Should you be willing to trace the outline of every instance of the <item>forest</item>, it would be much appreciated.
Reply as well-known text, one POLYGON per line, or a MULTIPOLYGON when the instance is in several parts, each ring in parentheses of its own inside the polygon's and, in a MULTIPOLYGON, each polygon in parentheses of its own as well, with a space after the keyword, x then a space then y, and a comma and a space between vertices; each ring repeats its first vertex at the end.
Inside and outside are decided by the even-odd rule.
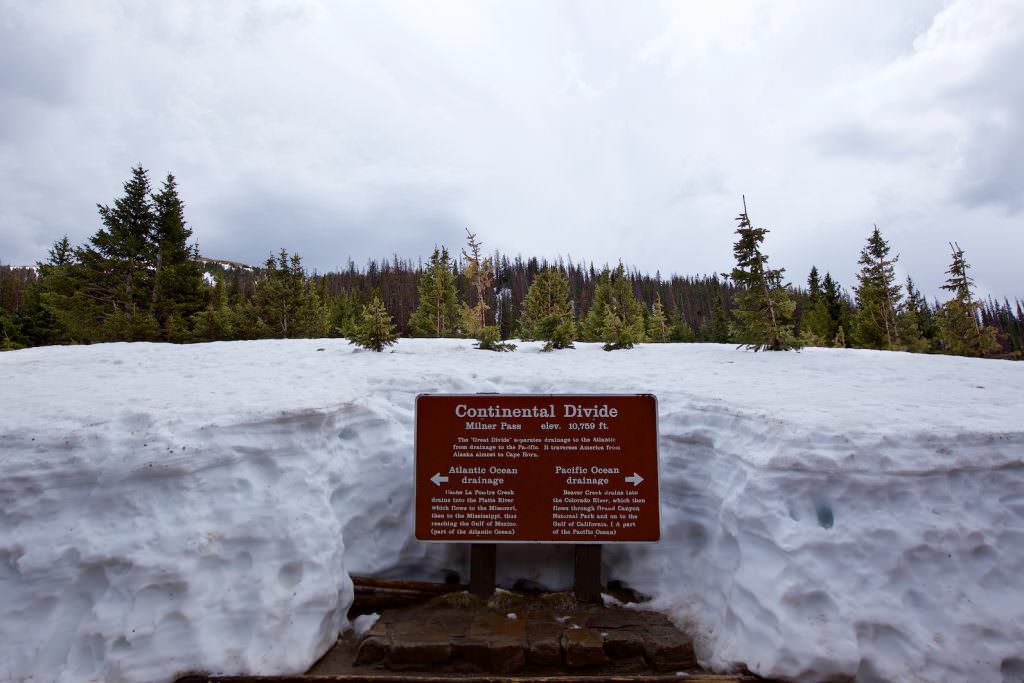
POLYGON ((784 269, 771 267, 761 248, 767 229, 754 227, 744 206, 737 220, 733 273, 686 276, 641 273, 635 268, 486 252, 475 234, 467 230, 466 242, 457 253, 439 245, 425 261, 394 256, 357 266, 351 260, 342 272, 308 273, 299 254, 282 249, 258 266, 203 258, 193 243, 173 174, 154 188, 147 171, 139 165, 112 206, 98 205, 101 226, 85 245, 72 245, 66 236, 56 240, 45 259, 28 268, 0 264, 0 350, 55 344, 85 344, 112 341, 158 341, 180 343, 243 339, 345 337, 379 351, 399 336, 477 337, 481 349, 513 350, 507 339, 544 340, 546 349, 570 348, 574 341, 604 342, 606 350, 627 349, 640 342, 720 342, 766 351, 815 346, 883 349, 1015 359, 1024 358, 1024 313, 1021 300, 976 300, 965 253, 953 242, 947 282, 942 285, 951 300, 927 302, 911 279, 897 283, 890 248, 877 226, 867 234, 856 282, 850 290, 815 268, 797 285, 783 283, 784 269))

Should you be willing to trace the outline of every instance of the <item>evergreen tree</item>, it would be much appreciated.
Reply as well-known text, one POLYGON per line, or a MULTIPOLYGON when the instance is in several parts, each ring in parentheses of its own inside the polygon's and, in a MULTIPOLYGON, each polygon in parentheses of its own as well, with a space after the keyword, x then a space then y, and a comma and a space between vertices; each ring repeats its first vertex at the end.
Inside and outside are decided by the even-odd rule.
POLYGON ((783 269, 772 269, 767 266, 767 256, 762 253, 760 246, 768 230, 764 228, 754 228, 750 222, 744 197, 743 202, 744 210, 737 218, 738 226, 736 233, 739 237, 734 245, 734 253, 737 263, 731 274, 732 280, 739 288, 736 298, 738 308, 735 313, 736 322, 733 328, 733 339, 743 347, 756 351, 763 350, 779 351, 799 348, 799 343, 793 333, 790 321, 795 305, 782 281, 783 269))
POLYGON ((187 243, 193 232, 188 227, 184 218, 184 205, 177 193, 177 185, 173 175, 168 173, 161 191, 153 196, 154 222, 152 240, 154 247, 153 279, 149 305, 149 315, 155 319, 160 329, 162 338, 174 341, 182 341, 186 331, 182 321, 200 311, 204 303, 204 292, 201 267, 198 261, 198 247, 187 243))
POLYGON ((382 352, 384 348, 393 345, 397 339, 397 334, 391 317, 387 312, 378 295, 375 292, 370 303, 364 307, 359 322, 355 325, 349 342, 376 352, 382 352))
POLYGON ((937 327, 934 314, 920 290, 916 288, 909 274, 905 284, 907 291, 905 310, 913 315, 914 321, 921 333, 922 337, 930 347, 934 346, 937 336, 937 327))
POLYGON ((151 339, 157 336, 157 322, 148 312, 149 308, 155 250, 152 240, 156 219, 151 202, 148 172, 139 165, 132 169, 132 178, 124 184, 124 196, 115 200, 114 206, 97 205, 104 226, 94 234, 90 241, 77 255, 82 267, 82 276, 77 284, 81 290, 100 310, 97 316, 102 322, 101 338, 116 340, 151 339))
POLYGON ((361 314, 356 292, 342 291, 332 298, 329 305, 329 312, 328 337, 349 337, 361 314))
POLYGON ((40 303, 67 333, 68 340, 80 342, 151 339, 158 337, 158 326, 149 312, 154 252, 152 240, 155 218, 150 200, 150 188, 147 172, 140 166, 132 168, 132 176, 124 185, 124 196, 115 200, 113 207, 97 205, 103 226, 90 239, 90 244, 75 250, 73 257, 69 257, 66 241, 60 241, 50 253, 58 259, 52 274, 57 277, 44 283, 40 293, 40 303))
POLYGON ((520 322, 522 339, 546 341, 544 350, 571 348, 574 335, 574 328, 569 283, 563 274, 555 268, 549 268, 539 273, 532 282, 527 293, 520 322))
POLYGON ((688 343, 695 341, 695 336, 693 330, 690 326, 681 312, 677 310, 673 310, 670 315, 670 341, 688 343))
POLYGON ((482 350, 486 350, 500 352, 514 351, 517 346, 513 343, 501 340, 500 332, 497 326, 483 326, 478 333, 476 348, 482 350))
POLYGON ((950 244, 952 251, 952 263, 947 273, 949 277, 942 288, 952 293, 953 298, 942 305, 939 317, 939 326, 942 340, 945 350, 956 355, 983 356, 994 352, 999 348, 993 328, 982 325, 979 319, 979 304, 974 300, 972 290, 973 280, 967 273, 970 267, 965 259, 963 250, 956 244, 950 244))
POLYGON ((808 278, 808 296, 807 305, 800 322, 801 336, 805 343, 816 346, 824 346, 835 337, 835 326, 831 324, 826 294, 820 281, 817 268, 813 265, 808 278))
POLYGON ((23 304, 20 321, 23 334, 30 345, 44 345, 68 343, 73 340, 65 326, 52 311, 59 308, 60 303, 71 299, 75 293, 75 286, 72 276, 72 271, 77 263, 74 249, 66 234, 49 249, 47 261, 36 263, 38 276, 35 282, 29 287, 23 304))
POLYGON ((902 349, 910 352, 921 353, 928 351, 930 346, 929 342, 924 336, 924 330, 930 315, 923 297, 915 287, 909 274, 906 281, 907 297, 906 302, 897 313, 895 328, 902 349))
POLYGON ((476 235, 466 228, 468 252, 464 248, 462 253, 467 262, 467 266, 464 272, 464 276, 471 284, 476 295, 477 301, 476 306, 470 307, 467 303, 463 303, 465 327, 468 334, 474 335, 487 325, 486 314, 490 307, 486 304, 486 296, 492 285, 494 274, 494 267, 491 257, 481 257, 481 243, 477 241, 476 235))
POLYGON ((900 287, 895 281, 894 265, 898 260, 898 255, 892 258, 888 257, 890 249, 876 225, 860 255, 859 262, 861 269, 858 275, 859 286, 855 288, 857 308, 853 323, 856 343, 861 347, 896 349, 898 340, 895 322, 900 305, 900 287))
POLYGON ((228 302, 227 289, 224 283, 224 277, 222 273, 216 273, 213 293, 208 302, 205 310, 193 314, 191 319, 192 337, 195 341, 216 341, 233 339, 235 334, 234 317, 228 302))
POLYGON ((655 293, 655 301, 651 308, 650 314, 646 322, 647 337, 650 341, 658 343, 668 342, 670 334, 663 307, 660 294, 655 293))
POLYGON ((155 195, 151 193, 148 172, 140 166, 132 168, 132 176, 124 185, 124 195, 114 201, 113 206, 97 205, 103 225, 84 247, 72 250, 66 237, 53 246, 47 270, 40 272, 39 306, 52 316, 56 324, 49 325, 51 332, 41 335, 52 337, 53 328, 64 328, 63 336, 67 341, 137 340, 160 339, 183 341, 188 333, 185 320, 203 308, 204 295, 196 248, 186 244, 191 232, 186 226, 173 175, 169 174, 161 191, 155 195))
POLYGON ((253 333, 263 332, 262 336, 270 336, 287 338, 318 337, 325 336, 327 329, 327 312, 315 288, 307 281, 299 253, 289 256, 283 247, 277 257, 271 256, 266 261, 263 277, 258 283, 252 302, 254 315, 263 323, 263 327, 244 321, 241 328, 254 327, 253 333))
POLYGON ((413 335, 423 337, 442 337, 455 336, 461 316, 455 288, 455 280, 447 248, 434 249, 428 266, 421 279, 419 289, 419 304, 409 323, 413 335))
POLYGON ((729 343, 731 340, 731 328, 728 316, 721 296, 718 296, 714 301, 712 309, 712 316, 706 321, 701 330, 701 340, 714 343, 729 343))
POLYGON ((605 268, 597 280, 593 302, 582 324, 584 338, 589 341, 603 341, 605 350, 629 349, 635 344, 643 341, 645 334, 643 323, 643 308, 633 295, 632 284, 626 275, 624 266, 620 263, 614 271, 605 268))
POLYGON ((835 347, 835 341, 840 330, 843 329, 842 342, 842 348, 846 346, 845 328, 848 327, 849 311, 840 286, 827 271, 823 281, 822 294, 828 324, 822 326, 823 338, 831 341, 835 347))

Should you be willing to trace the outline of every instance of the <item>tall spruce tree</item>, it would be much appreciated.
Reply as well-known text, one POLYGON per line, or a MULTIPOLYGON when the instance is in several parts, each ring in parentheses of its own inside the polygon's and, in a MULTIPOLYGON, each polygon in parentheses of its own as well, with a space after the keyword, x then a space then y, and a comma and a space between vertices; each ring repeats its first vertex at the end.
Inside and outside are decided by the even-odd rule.
POLYGON ((441 337, 456 336, 461 315, 455 288, 455 279, 447 249, 443 247, 439 249, 435 247, 429 263, 420 280, 419 293, 419 304, 409 322, 413 335, 423 337, 441 337))
POLYGON ((212 341, 229 340, 235 338, 235 332, 233 316, 229 303, 223 273, 218 272, 214 275, 215 281, 215 286, 204 310, 193 314, 190 322, 192 330, 191 334, 193 341, 212 341))
POLYGON ((956 243, 951 243, 952 263, 947 273, 949 277, 942 288, 952 293, 952 299, 943 304, 939 314, 939 326, 944 350, 957 355, 982 356, 995 352, 999 347, 993 328, 982 325, 979 319, 979 302, 975 301, 972 290, 974 280, 967 274, 970 267, 966 261, 963 250, 956 243))
POLYGON ((861 269, 858 274, 858 285, 855 289, 857 309, 853 321, 853 329, 856 344, 863 347, 892 350, 898 348, 898 336, 896 328, 896 317, 901 304, 901 288, 895 280, 894 266, 899 257, 889 257, 890 248, 876 224, 860 255, 859 262, 861 269))
POLYGON ((817 268, 813 265, 808 277, 808 297, 807 304, 800 321, 800 329, 801 337, 807 345, 824 346, 835 337, 835 331, 830 324, 826 299, 817 268))
POLYGON ((606 351, 632 348, 634 344, 642 342, 645 336, 643 313, 643 307, 634 297, 631 280, 626 275, 624 266, 620 263, 613 271, 606 267, 597 279, 593 301, 587 315, 582 324, 584 338, 588 341, 602 341, 606 351))
POLYGON ((203 308, 205 295, 202 278, 202 270, 198 260, 198 246, 187 243, 193 232, 187 226, 184 216, 184 205, 178 194, 176 180, 169 172, 160 192, 152 196, 154 219, 152 236, 154 259, 152 271, 153 275, 148 314, 156 320, 162 338, 173 341, 183 341, 185 321, 203 308))
POLYGON ((831 341, 833 346, 845 347, 846 343, 845 331, 849 326, 849 319, 850 315, 849 308, 840 285, 831 277, 830 273, 826 272, 822 287, 822 293, 828 320, 824 335, 825 341, 831 341), (838 333, 842 330, 842 344, 837 344, 836 340, 840 338, 838 333))
POLYGON ((120 340, 126 341, 154 339, 159 336, 158 326, 149 309, 153 278, 154 246, 152 240, 155 218, 150 198, 150 186, 147 171, 140 166, 132 168, 132 177, 124 183, 124 195, 116 200, 113 206, 97 205, 103 226, 90 239, 90 243, 75 250, 73 263, 67 271, 71 284, 70 291, 52 291, 43 297, 44 305, 68 331, 72 340, 82 342, 120 340))
MULTIPOLYGON (((258 281, 252 301, 253 312, 264 326, 256 325, 254 333, 272 337, 295 338, 321 337, 327 335, 328 313, 317 291, 306 278, 300 254, 294 253, 290 256, 283 247, 277 257, 270 256, 265 263, 262 279, 258 281)), ((243 322, 243 329, 249 326, 243 322)))
POLYGON ((523 313, 520 321, 522 338, 528 340, 538 340, 546 342, 544 350, 571 348, 575 332, 570 295, 570 286, 565 276, 557 268, 548 268, 537 275, 529 287, 523 307, 523 313))
POLYGON ((21 324, 23 333, 31 345, 44 345, 68 343, 73 340, 66 327, 52 311, 59 309, 61 302, 68 302, 73 296, 75 286, 72 273, 77 263, 74 249, 65 233, 61 239, 57 240, 48 252, 48 259, 44 262, 36 262, 37 280, 29 287, 24 303, 21 324))
POLYGON ((646 336, 651 342, 660 343, 669 342, 670 331, 664 310, 660 294, 655 293, 655 300, 651 307, 649 316, 646 321, 646 336))
POLYGON ((739 236, 734 245, 734 254, 737 264, 732 271, 731 278, 738 288, 735 298, 738 307, 735 313, 736 322, 733 327, 733 340, 741 346, 755 351, 766 350, 778 351, 799 348, 800 344, 794 334, 790 320, 796 306, 782 282, 783 269, 772 269, 767 266, 768 258, 761 250, 761 245, 768 230, 764 228, 754 228, 750 221, 744 196, 743 201, 743 212, 737 217, 738 227, 735 232, 739 236))
POLYGON ((908 274, 906 281, 907 297, 904 304, 897 313, 896 320, 896 330, 901 348, 906 351, 918 353, 928 352, 930 346, 929 341, 924 335, 930 319, 930 313, 922 295, 915 287, 911 278, 908 274))
POLYGON ((376 291, 370 303, 364 307, 359 320, 356 324, 350 338, 350 343, 355 344, 376 352, 382 352, 384 348, 393 345, 397 339, 397 334, 391 317, 387 312, 376 291))
POLYGON ((669 320, 670 328, 670 342, 676 342, 690 343, 695 341, 695 335, 692 328, 679 310, 673 310, 670 314, 669 320))

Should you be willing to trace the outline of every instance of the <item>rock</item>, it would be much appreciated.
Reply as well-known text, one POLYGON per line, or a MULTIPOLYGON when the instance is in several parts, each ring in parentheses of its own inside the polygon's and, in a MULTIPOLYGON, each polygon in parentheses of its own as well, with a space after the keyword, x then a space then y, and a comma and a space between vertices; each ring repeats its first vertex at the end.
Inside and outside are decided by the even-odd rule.
POLYGON ((466 636, 452 640, 453 656, 468 662, 486 671, 505 674, 515 672, 526 664, 526 621, 509 619, 502 614, 484 613, 476 616, 470 625, 466 636))
POLYGON ((644 635, 644 654, 652 667, 661 671, 677 670, 695 667, 697 663, 691 639, 675 629, 670 627, 655 627, 648 630, 644 635))
POLYGON ((538 666, 556 666, 562 663, 562 649, 561 640, 564 628, 561 624, 545 622, 528 623, 527 632, 527 660, 530 664, 538 666))
POLYGON ((389 667, 393 669, 414 669, 423 668, 427 665, 445 664, 451 660, 451 648, 447 634, 424 633, 416 639, 408 638, 392 640, 388 661, 389 667))
POLYGON ((581 667, 597 665, 605 662, 606 658, 601 635, 588 628, 568 628, 563 632, 562 643, 566 664, 571 667, 581 667))
POLYGON ((375 636, 365 636, 358 647, 354 663, 355 666, 360 666, 380 663, 385 660, 390 648, 386 638, 375 636))
POLYGON ((388 662, 389 668, 410 670, 449 662, 451 658, 450 633, 434 619, 426 621, 413 620, 396 624, 390 628, 390 645, 388 662))
POLYGON ((586 625, 590 628, 600 631, 630 627, 640 627, 644 628, 655 627, 673 627, 665 615, 657 612, 610 607, 587 618, 586 625))
POLYGON ((645 651, 643 633, 626 628, 608 630, 604 638, 604 649, 609 657, 615 659, 623 659, 643 655, 645 651))

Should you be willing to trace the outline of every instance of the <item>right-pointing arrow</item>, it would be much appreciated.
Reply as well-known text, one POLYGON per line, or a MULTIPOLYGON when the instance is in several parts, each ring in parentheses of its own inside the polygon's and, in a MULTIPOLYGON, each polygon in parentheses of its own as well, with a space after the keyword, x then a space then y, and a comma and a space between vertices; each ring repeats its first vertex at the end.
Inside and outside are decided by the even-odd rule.
POLYGON ((439 472, 431 477, 431 481, 438 486, 449 481, 449 477, 441 475, 439 472))
POLYGON ((638 486, 645 479, 637 473, 634 472, 633 476, 629 476, 625 477, 625 482, 631 483, 635 486, 638 486))

